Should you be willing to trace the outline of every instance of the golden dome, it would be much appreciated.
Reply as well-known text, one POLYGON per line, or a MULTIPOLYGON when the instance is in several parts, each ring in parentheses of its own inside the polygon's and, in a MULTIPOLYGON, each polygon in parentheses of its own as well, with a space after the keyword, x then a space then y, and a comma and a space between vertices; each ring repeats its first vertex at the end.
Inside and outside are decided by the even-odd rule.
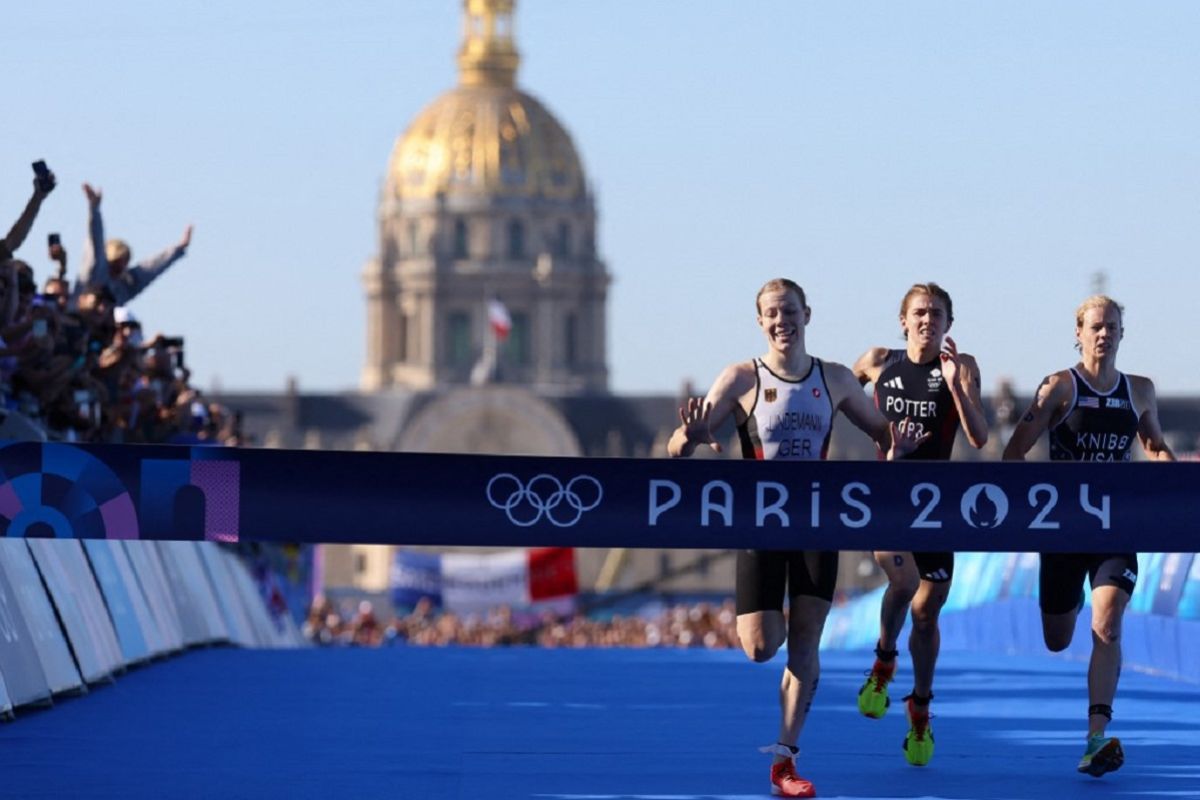
POLYGON ((538 197, 569 199, 584 195, 586 187, 582 165, 567 131, 539 101, 515 87, 515 71, 520 60, 512 38, 513 0, 464 0, 464 41, 458 55, 461 83, 425 108, 396 143, 389 162, 387 177, 390 196, 401 199, 431 198, 440 193, 462 195, 538 197))

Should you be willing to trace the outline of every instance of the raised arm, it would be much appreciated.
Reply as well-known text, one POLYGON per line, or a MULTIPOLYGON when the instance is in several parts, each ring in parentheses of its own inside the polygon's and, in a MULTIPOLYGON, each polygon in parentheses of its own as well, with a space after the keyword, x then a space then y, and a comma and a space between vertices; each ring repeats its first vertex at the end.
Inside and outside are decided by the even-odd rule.
POLYGON ((193 226, 189 224, 185 229, 184 233, 179 242, 147 260, 136 264, 125 272, 119 279, 127 285, 128 289, 127 296, 123 298, 123 302, 129 302, 172 265, 184 256, 191 241, 193 226))
POLYGON ((33 181, 33 192, 24 210, 2 241, 3 246, 11 256, 21 245, 29 234, 43 201, 53 189, 55 185, 55 180, 52 172, 45 186, 37 177, 33 181))
POLYGON ((947 335, 944 341, 944 350, 942 354, 942 369, 952 396, 968 442, 977 449, 982 448, 988 441, 988 428, 980 392, 981 380, 978 365, 973 356, 964 353, 960 354, 953 339, 947 335))
POLYGON ((1016 427, 1005 448, 1003 455, 1003 460, 1024 460, 1025 456, 1036 443, 1039 437, 1061 418, 1072 398, 1074 390, 1069 371, 1062 371, 1048 376, 1042 381, 1028 410, 1016 427))
POLYGON ((102 194, 100 190, 93 188, 90 184, 84 183, 83 189, 88 201, 88 232, 86 237, 79 272, 74 289, 76 296, 89 289, 98 288, 107 284, 109 271, 105 251, 104 230, 100 209, 102 194))
POLYGON ((862 389, 852 371, 841 364, 824 362, 826 383, 833 395, 835 410, 845 413, 848 419, 872 438, 887 460, 897 460, 910 454, 931 437, 929 433, 917 434, 917 428, 907 416, 898 424, 890 422, 886 419, 862 389))
POLYGON ((835 411, 843 413, 857 427, 873 439, 881 452, 887 452, 891 448, 892 440, 887 420, 864 391, 857 375, 844 365, 834 362, 823 362, 825 379, 831 393, 835 411))
POLYGON ((1137 435, 1149 460, 1174 461, 1175 457, 1165 439, 1158 417, 1156 391, 1152 381, 1145 377, 1129 375, 1134 401, 1140 412, 1137 435))
POLYGON ((881 347, 873 347, 865 352, 854 364, 851 371, 860 384, 864 386, 877 380, 886 360, 888 349, 881 347))
POLYGON ((722 447, 713 434, 735 410, 742 396, 755 387, 756 377, 752 363, 747 362, 729 366, 720 374, 705 398, 689 398, 686 404, 679 411, 681 423, 672 434, 667 446, 668 454, 672 457, 690 457, 698 446, 706 445, 718 453, 722 451, 722 447))

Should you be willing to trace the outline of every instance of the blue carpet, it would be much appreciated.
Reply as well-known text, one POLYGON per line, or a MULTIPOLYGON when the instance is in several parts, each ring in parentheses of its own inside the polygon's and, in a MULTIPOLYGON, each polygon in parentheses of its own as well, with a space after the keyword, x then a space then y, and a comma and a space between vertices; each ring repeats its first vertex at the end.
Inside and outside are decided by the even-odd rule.
MULTIPOLYGON (((766 796, 769 758, 754 749, 777 737, 776 697, 781 664, 752 665, 736 652, 622 650, 448 649, 401 648, 384 650, 243 651, 211 648, 139 668, 83 697, 64 699, 47 711, 25 711, 15 723, 0 725, 0 798, 274 798, 336 800, 367 798, 538 798, 545 800, 745 798, 766 796)), ((1084 744, 1084 665, 1051 658, 999 657, 947 652, 939 667, 934 725, 938 754, 928 768, 908 767, 899 748, 907 725, 899 706, 878 722, 859 717, 854 698, 870 654, 825 653, 822 686, 801 743, 800 770, 826 798, 959 798, 967 800, 1169 797, 1200 798, 1200 687, 1132 673, 1124 675, 1112 731, 1125 741, 1126 768, 1099 781, 1073 771, 1084 744)), ((909 674, 903 664, 896 686, 904 687, 909 674)))

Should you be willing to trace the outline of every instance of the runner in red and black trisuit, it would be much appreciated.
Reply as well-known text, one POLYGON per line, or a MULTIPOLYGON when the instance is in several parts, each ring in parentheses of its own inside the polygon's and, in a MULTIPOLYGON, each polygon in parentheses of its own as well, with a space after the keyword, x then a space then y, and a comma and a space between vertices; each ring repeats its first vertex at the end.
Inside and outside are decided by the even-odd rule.
MULTIPOLYGON (((930 437, 906 459, 949 460, 960 424, 970 445, 980 449, 987 441, 987 426, 980 395, 980 372, 973 356, 958 352, 955 342, 947 334, 954 319, 950 295, 935 283, 915 284, 902 299, 899 321, 907 343, 905 349, 871 348, 854 364, 853 371, 861 384, 873 383, 876 406, 891 423, 908 419, 916 434, 930 437)), ((907 762, 918 766, 927 764, 933 755, 933 738, 929 723, 929 705, 940 638, 937 619, 949 593, 954 563, 953 553, 922 553, 878 551, 873 554, 890 581, 882 602, 879 640, 876 647, 876 659, 858 696, 859 711, 870 718, 882 718, 889 706, 888 685, 895 673, 898 639, 911 603, 913 624, 909 639, 914 675, 912 693, 905 698, 910 727, 903 746, 907 762)))

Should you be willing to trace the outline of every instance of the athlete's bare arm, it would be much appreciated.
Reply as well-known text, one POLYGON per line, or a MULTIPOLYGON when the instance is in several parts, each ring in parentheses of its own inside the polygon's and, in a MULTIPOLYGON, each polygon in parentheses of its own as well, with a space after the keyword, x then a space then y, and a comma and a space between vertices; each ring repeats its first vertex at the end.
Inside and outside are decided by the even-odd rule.
POLYGON ((947 376, 949 388, 968 442, 977 449, 986 445, 988 438, 988 428, 980 391, 981 379, 977 362, 971 354, 958 353, 953 339, 946 336, 944 348, 943 372, 951 372, 947 376))
POLYGON ((831 403, 835 411, 844 413, 850 421, 870 436, 889 460, 896 460, 913 452, 930 437, 929 433, 917 435, 907 416, 900 425, 888 422, 863 390, 853 372, 843 365, 833 362, 823 362, 826 383, 831 395, 831 403))
POLYGON ((852 368, 852 372, 861 385, 875 382, 882 371, 889 349, 882 347, 873 347, 865 352, 855 363, 852 368))
POLYGON ((1129 375, 1135 407, 1139 410, 1138 436, 1147 457, 1152 460, 1174 461, 1175 457, 1165 440, 1158 417, 1156 392, 1153 382, 1147 377, 1129 375))
MULTIPOLYGON (((705 398, 689 398, 687 404, 679 409, 681 425, 675 429, 666 447, 670 457, 689 457, 700 445, 706 445, 719 453, 723 448, 712 433, 721 426, 731 413, 745 412, 740 404, 743 398, 756 388, 757 380, 753 362, 742 362, 728 367, 718 376, 705 398)), ((741 414, 737 414, 739 423, 741 414)))
POLYGON ((858 378, 848 367, 835 362, 823 362, 826 383, 832 395, 831 402, 835 411, 843 413, 853 424, 872 438, 876 443, 880 450, 885 452, 891 447, 892 441, 887 420, 863 390, 858 378))
POLYGON ((1003 460, 1024 460, 1025 456, 1036 443, 1038 438, 1061 419, 1068 404, 1072 401, 1074 389, 1069 370, 1065 370, 1050 375, 1043 379, 1028 410, 1016 427, 1005 448, 1003 455, 1003 460))

